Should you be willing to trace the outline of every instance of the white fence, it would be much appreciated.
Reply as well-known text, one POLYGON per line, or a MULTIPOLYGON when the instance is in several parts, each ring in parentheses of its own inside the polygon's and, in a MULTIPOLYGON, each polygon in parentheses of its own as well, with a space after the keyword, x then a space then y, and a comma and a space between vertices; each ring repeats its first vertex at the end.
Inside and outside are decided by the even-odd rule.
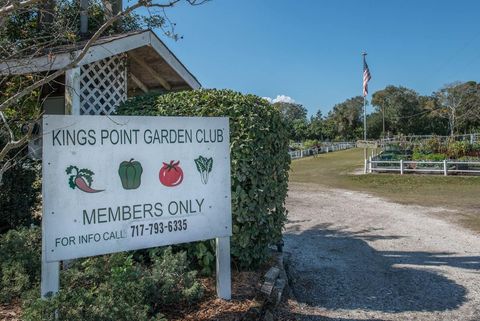
POLYGON ((412 143, 426 141, 435 138, 442 142, 446 142, 451 140, 458 141, 465 141, 471 144, 480 143, 480 133, 473 133, 471 134, 460 135, 448 136, 426 135, 419 135, 399 136, 395 136, 387 138, 380 139, 379 142, 381 144, 401 143, 410 142, 412 143))
POLYGON ((337 151, 344 150, 356 147, 356 143, 352 142, 338 142, 340 143, 336 143, 324 144, 324 146, 316 148, 305 149, 293 151, 288 152, 290 153, 291 159, 296 159, 323 153, 327 153, 337 151))
POLYGON ((413 172, 428 174, 442 174, 446 176, 450 174, 467 174, 480 175, 480 161, 456 161, 452 160, 436 161, 408 161, 402 160, 398 161, 386 160, 377 160, 371 157, 366 162, 366 168, 369 173, 378 172, 397 172, 401 174, 413 172))

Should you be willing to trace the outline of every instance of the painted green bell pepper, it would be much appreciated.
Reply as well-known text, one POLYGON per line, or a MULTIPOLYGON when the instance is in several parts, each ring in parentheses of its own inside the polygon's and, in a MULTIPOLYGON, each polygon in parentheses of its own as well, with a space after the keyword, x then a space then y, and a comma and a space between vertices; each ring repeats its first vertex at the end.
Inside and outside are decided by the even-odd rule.
POLYGON ((138 161, 134 161, 134 158, 129 161, 123 161, 120 165, 118 171, 122 184, 123 188, 128 190, 133 189, 137 189, 141 184, 141 177, 143 170, 142 166, 138 161))

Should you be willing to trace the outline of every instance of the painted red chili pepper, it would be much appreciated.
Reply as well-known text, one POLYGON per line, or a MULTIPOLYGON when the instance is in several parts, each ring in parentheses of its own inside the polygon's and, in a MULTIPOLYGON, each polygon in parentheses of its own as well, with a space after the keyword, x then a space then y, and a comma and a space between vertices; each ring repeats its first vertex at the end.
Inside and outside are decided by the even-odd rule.
POLYGON ((79 176, 75 178, 75 183, 76 187, 80 189, 82 191, 88 193, 96 193, 104 191, 105 190, 98 190, 94 189, 89 186, 88 185, 84 178, 79 176))

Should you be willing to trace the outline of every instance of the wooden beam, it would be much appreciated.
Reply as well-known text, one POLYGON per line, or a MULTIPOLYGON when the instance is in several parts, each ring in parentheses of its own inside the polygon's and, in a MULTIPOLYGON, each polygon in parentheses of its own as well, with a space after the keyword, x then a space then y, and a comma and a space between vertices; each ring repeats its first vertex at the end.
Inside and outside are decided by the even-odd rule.
POLYGON ((151 37, 150 44, 152 47, 165 61, 192 89, 197 89, 201 88, 201 84, 198 81, 186 68, 177 58, 166 46, 158 37, 153 31, 150 35, 151 37))
POLYGON ((133 73, 129 73, 130 77, 135 84, 145 93, 148 93, 149 91, 146 85, 144 85, 133 73))
POLYGON ((171 88, 170 84, 154 70, 149 66, 140 58, 131 52, 127 54, 139 65, 144 69, 148 71, 165 89, 170 90, 171 90, 171 88))
POLYGON ((65 75, 65 115, 80 115, 81 106, 80 105, 80 92, 81 90, 80 81, 81 74, 80 70, 80 66, 75 68, 66 70, 65 75))

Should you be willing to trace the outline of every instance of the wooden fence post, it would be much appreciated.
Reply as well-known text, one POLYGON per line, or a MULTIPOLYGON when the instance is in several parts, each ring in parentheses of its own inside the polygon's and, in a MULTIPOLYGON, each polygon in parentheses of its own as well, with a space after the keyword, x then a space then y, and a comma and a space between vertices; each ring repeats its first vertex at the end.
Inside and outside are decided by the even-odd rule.
POLYGON ((404 173, 403 159, 401 159, 400 162, 400 174, 403 175, 404 173))
POLYGON ((443 164, 444 166, 444 176, 447 176, 448 175, 447 160, 444 160, 443 164))

